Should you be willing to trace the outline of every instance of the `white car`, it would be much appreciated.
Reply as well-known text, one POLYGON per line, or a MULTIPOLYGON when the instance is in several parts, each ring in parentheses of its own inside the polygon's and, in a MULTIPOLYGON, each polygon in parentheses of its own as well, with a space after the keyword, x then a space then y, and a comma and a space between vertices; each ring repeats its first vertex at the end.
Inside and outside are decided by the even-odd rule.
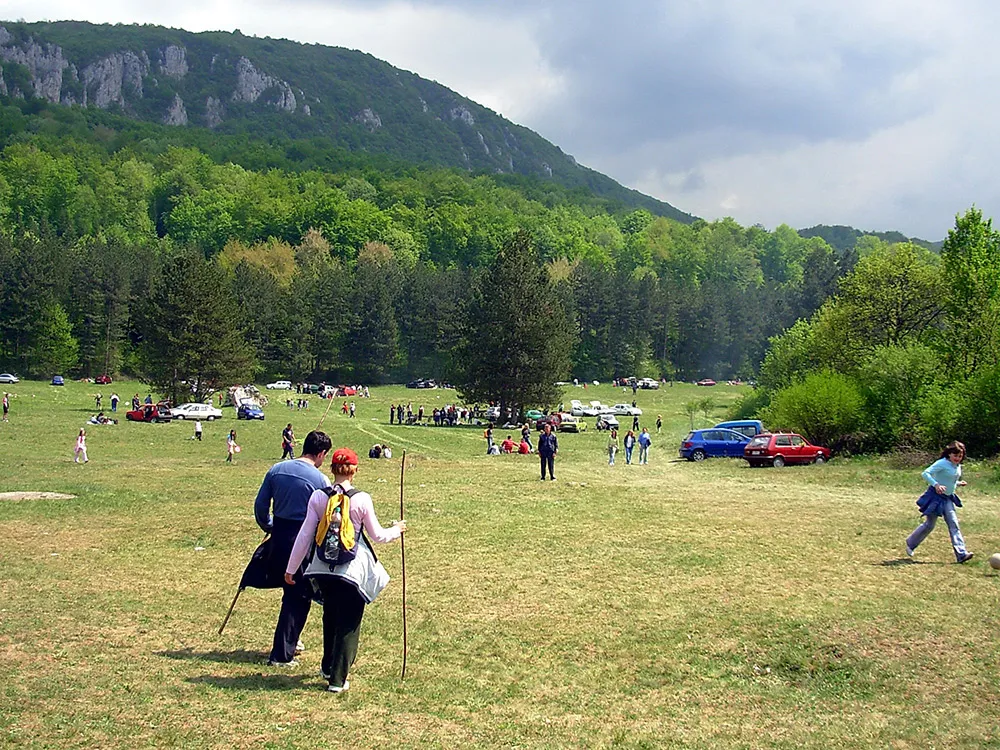
POLYGON ((570 409, 569 413, 573 416, 579 417, 583 415, 584 406, 581 401, 577 400, 572 400, 570 403, 570 409))
POLYGON ((641 416, 643 412, 640 408, 632 406, 626 403, 619 403, 621 404, 616 404, 612 407, 614 415, 619 416, 641 416))
POLYGON ((594 417, 613 413, 612 407, 607 406, 596 400, 589 402, 589 406, 583 408, 582 412, 582 416, 587 416, 594 417))
POLYGON ((173 419, 183 419, 211 421, 222 418, 222 411, 206 403, 200 403, 190 402, 171 408, 173 419))
POLYGON ((19 382, 19 378, 11 374, 7 373, 2 373, 4 374, 0 374, 0 384, 15 384, 19 382))
POLYGON ((272 383, 266 384, 266 389, 277 390, 292 390, 292 385, 291 381, 285 380, 279 380, 272 383))
POLYGON ((660 383, 658 380, 651 378, 643 378, 638 381, 638 387, 642 389, 657 389, 660 387, 660 383))

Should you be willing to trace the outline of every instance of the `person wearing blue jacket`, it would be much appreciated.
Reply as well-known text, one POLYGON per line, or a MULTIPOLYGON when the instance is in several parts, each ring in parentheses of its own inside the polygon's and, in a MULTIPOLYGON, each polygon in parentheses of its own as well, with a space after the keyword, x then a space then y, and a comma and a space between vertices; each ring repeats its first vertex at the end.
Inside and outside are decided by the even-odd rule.
POLYGON ((545 424, 543 428, 543 432, 539 437, 537 452, 540 458, 541 476, 541 480, 546 480, 546 470, 547 468, 550 480, 555 480, 554 471, 554 459, 558 451, 558 443, 556 435, 552 431, 551 424, 545 424))
POLYGON ((934 527, 939 516, 943 516, 947 525, 957 562, 965 563, 975 555, 967 551, 964 539, 960 530, 955 507, 962 507, 961 501, 955 493, 956 487, 965 486, 966 482, 961 480, 961 464, 965 456, 965 445, 956 441, 949 444, 944 450, 940 458, 923 472, 922 476, 929 486, 917 501, 917 505, 924 518, 923 522, 913 531, 906 541, 906 552, 911 558, 919 544, 924 540, 934 527))

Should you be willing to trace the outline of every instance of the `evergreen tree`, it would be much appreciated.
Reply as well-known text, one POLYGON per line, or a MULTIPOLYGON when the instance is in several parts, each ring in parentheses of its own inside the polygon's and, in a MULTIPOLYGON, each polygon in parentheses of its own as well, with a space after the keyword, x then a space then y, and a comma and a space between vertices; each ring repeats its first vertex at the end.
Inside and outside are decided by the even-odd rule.
POLYGON ((143 337, 140 348, 143 377, 163 393, 169 394, 174 403, 191 398, 202 401, 211 390, 250 380, 256 360, 241 328, 237 304, 218 265, 188 252, 168 260, 153 287, 141 315, 140 330, 143 337))
POLYGON ((544 406, 554 404, 560 394, 555 382, 567 377, 570 371, 570 356, 576 336, 572 323, 549 279, 546 269, 541 265, 526 232, 518 232, 497 254, 492 264, 475 282, 470 303, 463 319, 463 341, 460 347, 455 383, 464 399, 471 402, 488 401, 498 402, 502 416, 509 409, 515 412, 526 406, 544 406))

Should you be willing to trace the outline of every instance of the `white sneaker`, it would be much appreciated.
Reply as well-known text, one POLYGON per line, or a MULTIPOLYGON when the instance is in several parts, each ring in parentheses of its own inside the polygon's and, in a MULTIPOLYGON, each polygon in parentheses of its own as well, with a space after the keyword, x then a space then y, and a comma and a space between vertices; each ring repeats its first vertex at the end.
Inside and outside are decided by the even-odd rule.
POLYGON ((912 558, 914 556, 915 550, 911 548, 908 546, 906 546, 906 552, 908 556, 912 558))
POLYGON ((296 659, 292 659, 286 662, 282 662, 269 659, 268 666, 283 668, 290 668, 298 666, 299 663, 296 659))
POLYGON ((297 644, 294 651, 295 656, 301 655, 305 651, 305 647, 302 641, 298 640, 297 644))
POLYGON ((343 686, 328 685, 327 691, 333 693, 339 693, 346 692, 349 688, 350 685, 349 680, 345 680, 343 686))

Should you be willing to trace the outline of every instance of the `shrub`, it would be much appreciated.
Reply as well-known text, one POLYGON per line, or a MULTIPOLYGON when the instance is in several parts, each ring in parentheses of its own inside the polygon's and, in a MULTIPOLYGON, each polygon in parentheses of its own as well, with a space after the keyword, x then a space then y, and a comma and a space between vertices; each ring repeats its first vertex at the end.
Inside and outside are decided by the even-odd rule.
POLYGON ((766 422, 775 428, 799 432, 812 441, 824 445, 833 444, 853 434, 862 426, 860 417, 864 402, 859 387, 850 377, 837 373, 826 371, 807 375, 803 380, 783 389, 774 395, 769 407, 763 410, 762 415, 766 422))

